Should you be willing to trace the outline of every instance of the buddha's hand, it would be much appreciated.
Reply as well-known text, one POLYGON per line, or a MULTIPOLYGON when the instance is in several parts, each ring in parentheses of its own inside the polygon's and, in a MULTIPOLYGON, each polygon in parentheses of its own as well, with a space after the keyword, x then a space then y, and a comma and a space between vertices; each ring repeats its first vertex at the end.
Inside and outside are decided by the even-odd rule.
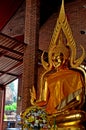
POLYGON ((30 88, 30 94, 31 98, 30 101, 32 105, 35 105, 36 97, 36 92, 34 86, 33 86, 31 90, 30 88))

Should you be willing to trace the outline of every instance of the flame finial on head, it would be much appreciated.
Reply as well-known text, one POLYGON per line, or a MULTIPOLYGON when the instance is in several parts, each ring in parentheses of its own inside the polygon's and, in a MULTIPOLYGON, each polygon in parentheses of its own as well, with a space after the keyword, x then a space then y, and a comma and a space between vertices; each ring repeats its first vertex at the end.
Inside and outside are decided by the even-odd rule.
POLYGON ((52 54, 52 50, 55 49, 53 48, 57 46, 57 50, 59 50, 56 52, 61 51, 63 52, 64 50, 64 55, 67 53, 66 48, 67 45, 70 49, 71 51, 70 59, 70 63, 71 67, 75 68, 79 66, 83 61, 85 57, 85 49, 81 46, 83 52, 82 53, 81 57, 77 59, 76 58, 76 44, 74 39, 72 33, 70 26, 69 26, 65 12, 64 5, 64 0, 62 0, 61 8, 60 11, 59 16, 57 20, 56 26, 55 26, 53 34, 51 40, 49 47, 48 56, 48 63, 46 63, 43 59, 43 54, 41 58, 41 59, 43 67, 47 70, 50 70, 52 67, 52 60, 51 58, 52 54), (61 34, 62 32, 62 36, 64 39, 64 36, 66 40, 66 44, 64 45, 62 44, 64 44, 63 40, 59 38, 61 34), (59 46, 60 44, 60 48, 59 46))

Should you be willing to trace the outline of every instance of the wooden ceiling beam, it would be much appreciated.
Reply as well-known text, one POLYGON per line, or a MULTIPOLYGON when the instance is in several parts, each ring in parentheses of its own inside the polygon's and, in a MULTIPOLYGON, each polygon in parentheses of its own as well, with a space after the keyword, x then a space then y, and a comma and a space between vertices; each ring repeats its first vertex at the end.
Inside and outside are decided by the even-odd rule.
POLYGON ((10 48, 0 45, 0 48, 13 53, 23 56, 23 53, 19 52, 15 50, 13 50, 10 48))
POLYGON ((8 55, 5 55, 3 56, 13 60, 20 62, 23 62, 23 58, 21 59, 16 58, 8 55))
POLYGON ((8 73, 4 71, 0 71, 0 73, 9 75, 17 77, 19 76, 12 73, 8 73))

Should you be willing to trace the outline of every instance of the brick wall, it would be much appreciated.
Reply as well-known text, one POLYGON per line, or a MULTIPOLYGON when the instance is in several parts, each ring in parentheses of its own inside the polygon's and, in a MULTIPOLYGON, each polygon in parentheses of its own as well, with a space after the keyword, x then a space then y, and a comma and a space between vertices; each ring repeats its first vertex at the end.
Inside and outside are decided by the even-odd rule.
MULTIPOLYGON (((73 2, 70 2, 66 4, 65 5, 66 15, 67 13, 69 23, 73 32, 73 35, 75 40, 78 45, 82 44, 85 48, 86 50, 86 35, 81 35, 80 31, 85 30, 86 30, 86 0, 73 0, 73 2)), ((4 28, 2 31, 2 32, 11 36, 14 36, 24 34, 25 18, 25 2, 22 6, 14 16, 8 23, 4 28)), ((58 12, 57 12, 53 14, 41 28, 40 31, 39 48, 43 50, 48 50, 49 43, 53 32, 54 26, 55 26, 58 15, 58 12)), ((81 51, 79 46, 78 49, 77 47, 78 51, 78 52, 80 56, 81 51)))

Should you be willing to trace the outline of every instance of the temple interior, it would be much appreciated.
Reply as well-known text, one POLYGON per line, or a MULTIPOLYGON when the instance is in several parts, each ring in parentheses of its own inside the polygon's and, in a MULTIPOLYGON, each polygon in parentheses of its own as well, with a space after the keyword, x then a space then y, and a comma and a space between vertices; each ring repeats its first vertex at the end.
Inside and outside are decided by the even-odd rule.
POLYGON ((49 130, 85 130, 86 116, 86 39, 86 0, 24 0, 1 0, 0 3, 0 66, 0 103, 1 101, 0 110, 0 130, 49 130))

